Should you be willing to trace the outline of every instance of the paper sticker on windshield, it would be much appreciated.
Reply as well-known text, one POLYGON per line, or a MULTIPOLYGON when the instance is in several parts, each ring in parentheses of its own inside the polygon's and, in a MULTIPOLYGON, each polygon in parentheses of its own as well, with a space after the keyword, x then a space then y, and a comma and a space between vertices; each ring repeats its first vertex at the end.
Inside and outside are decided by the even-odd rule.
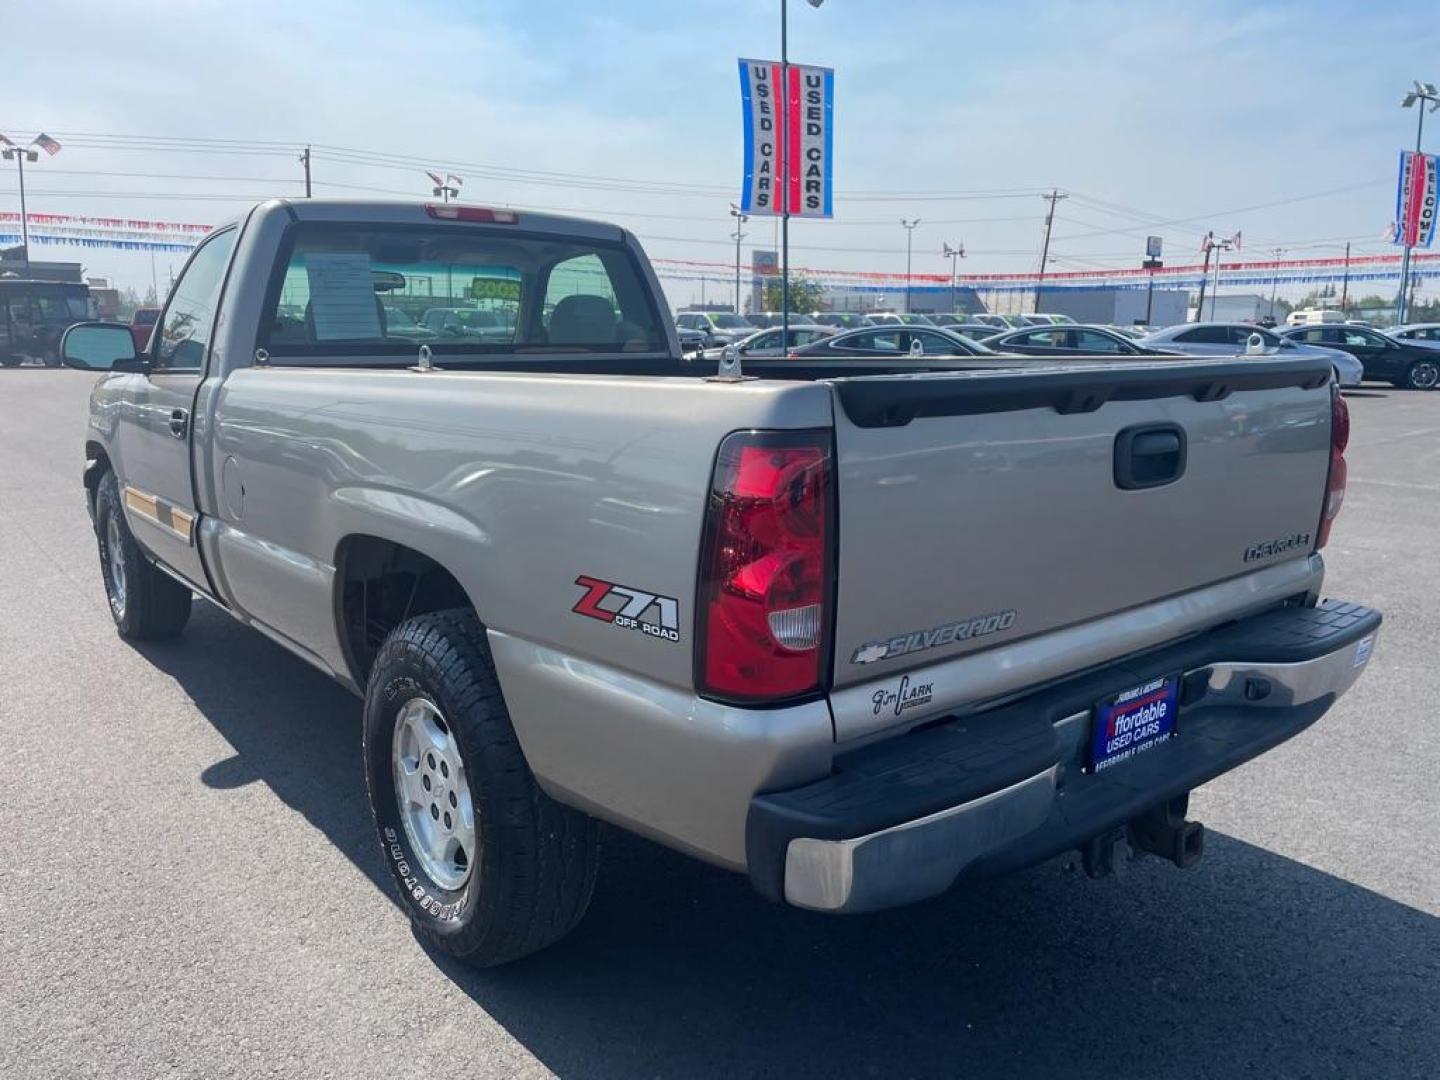
POLYGON ((309 290, 308 313, 313 325, 315 341, 374 340, 382 337, 375 288, 375 279, 371 271, 370 256, 365 252, 307 252, 304 257, 309 290))

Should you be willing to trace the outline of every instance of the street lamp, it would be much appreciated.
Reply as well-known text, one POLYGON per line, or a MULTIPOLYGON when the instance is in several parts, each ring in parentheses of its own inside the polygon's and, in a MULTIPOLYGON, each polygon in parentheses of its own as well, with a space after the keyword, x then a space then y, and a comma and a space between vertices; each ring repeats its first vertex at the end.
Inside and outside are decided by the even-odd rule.
POLYGON ((749 216, 741 211, 737 205, 731 203, 729 213, 735 220, 735 231, 731 235, 735 242, 735 293, 734 310, 737 315, 741 312, 741 242, 745 235, 742 231, 742 226, 749 220, 749 216))
POLYGON ((1275 261, 1272 271, 1272 288, 1269 307, 1269 317, 1273 325, 1275 321, 1275 312, 1276 294, 1280 259, 1285 253, 1285 249, 1277 247, 1271 250, 1275 261))
POLYGON ((452 174, 445 174, 443 178, 438 173, 426 171, 427 177, 431 180, 433 185, 432 192, 435 197, 441 197, 443 202, 447 203, 453 198, 459 199, 459 189, 463 184, 463 179, 452 174))
MULTIPOLYGON (((1423 120, 1426 111, 1424 103, 1429 103, 1431 113, 1440 108, 1440 90, 1432 83, 1425 83, 1415 80, 1411 91, 1407 92, 1401 103, 1403 108, 1410 108, 1418 103, 1417 120, 1416 155, 1422 154, 1423 120)), ((1408 309, 1408 287, 1412 247, 1407 241, 1403 249, 1400 287, 1397 303, 1397 324, 1406 323, 1408 309)), ((1408 239, 1404 221, 1398 223, 1402 239, 1408 239)))
POLYGON ((957 267, 957 259, 965 257, 963 240, 958 247, 952 248, 947 242, 943 242, 942 247, 943 257, 950 258, 952 263, 950 308, 952 314, 957 314, 957 291, 956 287, 957 267))
POLYGON ((920 223, 920 219, 907 220, 902 218, 900 223, 907 231, 907 248, 905 286, 905 314, 911 314, 911 274, 913 230, 920 223))
POLYGON ((41 148, 52 157, 60 151, 62 144, 42 132, 23 150, 4 135, 0 133, 0 158, 16 161, 18 173, 22 245, 23 273, 28 278, 30 274, 30 261, 28 245, 28 226, 25 193, 24 164, 27 160, 32 163, 38 162, 41 148))
MULTIPOLYGON (((781 337, 782 349, 789 347, 788 229, 790 212, 787 182, 782 188, 786 193, 781 200, 782 209, 781 268, 781 337)), ((788 44, 788 0, 780 0, 781 66, 781 96, 788 94, 789 81, 788 44)), ((788 177, 789 168, 787 123, 780 125, 780 160, 788 177)), ((807 0, 810 5, 817 9, 823 4, 824 0, 807 0)))

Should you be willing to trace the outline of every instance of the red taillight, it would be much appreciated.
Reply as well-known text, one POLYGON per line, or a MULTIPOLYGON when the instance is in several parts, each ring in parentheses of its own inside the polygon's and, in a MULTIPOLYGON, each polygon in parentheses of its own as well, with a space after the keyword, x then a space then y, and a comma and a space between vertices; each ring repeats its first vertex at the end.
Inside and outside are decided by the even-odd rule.
POLYGON ((425 208, 428 215, 435 219, 496 224, 517 224, 518 218, 515 211, 461 205, 457 203, 443 203, 441 204, 426 204, 425 208))
POLYGON ((733 433, 720 446, 707 508, 697 602, 697 682, 703 695, 727 700, 752 702, 794 698, 820 690, 825 679, 831 596, 834 506, 829 431, 733 433))
POLYGON ((1345 494, 1348 470, 1344 454, 1350 435, 1350 419, 1348 407, 1338 388, 1332 386, 1331 447, 1325 499, 1317 535, 1316 551, 1325 546, 1328 541, 1333 523, 1342 508, 1345 494))

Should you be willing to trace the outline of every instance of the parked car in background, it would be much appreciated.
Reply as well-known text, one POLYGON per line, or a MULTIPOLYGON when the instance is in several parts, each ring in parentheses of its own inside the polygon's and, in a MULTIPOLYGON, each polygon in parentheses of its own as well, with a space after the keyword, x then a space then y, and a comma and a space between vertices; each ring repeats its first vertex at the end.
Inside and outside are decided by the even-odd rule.
POLYGON ((983 342, 1003 332, 987 324, 965 322, 949 325, 942 328, 952 333, 958 334, 977 342, 983 342))
POLYGON ((914 313, 876 312, 872 312, 867 315, 871 326, 893 325, 934 326, 930 318, 925 315, 914 313))
POLYGON ((513 327, 493 311, 467 307, 439 307, 426 309, 419 324, 434 333, 437 339, 449 340, 472 339, 494 343, 509 342, 513 337, 513 327))
POLYGON ((1340 350, 1355 356, 1363 366, 1365 379, 1389 382, 1398 387, 1419 390, 1433 390, 1440 382, 1440 352, 1432 344, 1393 338, 1370 328, 1345 324, 1326 323, 1291 327, 1281 331, 1281 336, 1298 343, 1340 350))
MULTIPOLYGON (((732 343, 742 357, 769 357, 785 355, 788 350, 782 346, 781 337, 783 330, 777 326, 756 331, 738 342, 732 343)), ((832 327, 815 324, 792 324, 788 330, 788 349, 794 349, 834 335, 837 331, 832 327)), ((705 358, 718 360, 729 346, 721 346, 705 350, 705 358)))
POLYGON ((434 330, 420 324, 403 309, 390 304, 382 304, 382 310, 384 314, 387 336, 411 339, 418 344, 435 340, 438 336, 434 330))
POLYGON ((1331 363, 1337 382, 1343 387, 1359 387, 1364 377, 1363 366, 1355 356, 1339 349, 1306 344, 1269 330, 1245 323, 1217 323, 1180 324, 1158 330, 1139 340, 1142 345, 1192 355, 1233 355, 1247 354, 1251 336, 1259 336, 1267 352, 1259 355, 1322 356, 1331 363))
POLYGON ((1077 325, 1076 320, 1067 315, 1044 313, 1032 313, 1021 317, 1027 320, 1030 325, 1077 325))
POLYGON ((1036 356, 1157 355, 1175 355, 1173 351, 1159 348, 1150 348, 1124 334, 1102 326, 1078 325, 1066 327, 1031 327, 1014 330, 989 338, 984 344, 998 351, 1036 356))
POLYGON ((676 326, 676 331, 682 354, 689 355, 697 354, 706 348, 706 336, 704 332, 697 329, 676 326))
POLYGON ((1298 309, 1289 313, 1286 317, 1286 325, 1290 327, 1303 325, 1338 324, 1347 322, 1345 315, 1340 310, 1329 308, 1312 308, 1308 309, 1298 309))
POLYGON ((1135 324, 1105 324, 1106 328, 1130 338, 1138 340, 1153 332, 1153 328, 1145 325, 1135 324))
POLYGON ((676 329, 700 331, 703 335, 706 348, 738 341, 754 332, 760 325, 740 315, 732 312, 681 312, 675 316, 676 329))
POLYGON ((1433 343, 1440 348, 1440 323, 1416 323, 1398 326, 1386 331, 1387 335, 1397 340, 1419 344, 1433 343))
POLYGON ((1022 327, 1029 324, 1020 321, 1020 317, 993 313, 979 313, 972 317, 974 322, 981 323, 993 327, 998 332, 1022 327))
POLYGON ((838 330, 853 329, 867 325, 866 316, 857 312, 815 312, 811 317, 815 323, 832 327, 838 330))
POLYGON ((27 358, 38 360, 48 367, 60 367, 58 346, 61 336, 68 326, 94 317, 94 309, 87 284, 12 278, 0 279, 0 366, 17 367, 27 358))
MULTIPOLYGON (((762 329, 781 326, 782 320, 782 312, 761 312, 752 314, 748 317, 753 329, 740 337, 746 336, 755 329, 762 329)), ((811 326, 820 325, 813 314, 795 312, 791 312, 789 316, 789 324, 793 326, 800 325, 811 326)))
POLYGON ((840 333, 792 351, 791 356, 811 358, 864 357, 876 359, 901 359, 907 357, 990 357, 996 354, 984 345, 939 327, 891 326, 865 327, 840 333))
POLYGON ((144 350, 148 344, 150 335, 162 309, 156 307, 142 307, 135 310, 129 323, 133 339, 138 350, 144 350))

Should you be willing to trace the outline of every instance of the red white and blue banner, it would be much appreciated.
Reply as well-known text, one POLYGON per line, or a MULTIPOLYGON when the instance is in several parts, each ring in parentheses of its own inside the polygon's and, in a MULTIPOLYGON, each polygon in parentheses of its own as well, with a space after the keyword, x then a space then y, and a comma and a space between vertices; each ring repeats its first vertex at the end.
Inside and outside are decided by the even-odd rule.
POLYGON ((784 214, 805 217, 833 217, 833 142, 834 70, 827 68, 791 64, 786 70, 779 62, 739 59, 744 131, 744 179, 739 209, 747 214, 784 214))
POLYGON ((1396 245, 1429 247, 1434 239, 1437 217, 1437 199, 1440 195, 1440 160, 1436 156, 1402 150, 1397 188, 1396 216, 1391 239, 1396 245))

